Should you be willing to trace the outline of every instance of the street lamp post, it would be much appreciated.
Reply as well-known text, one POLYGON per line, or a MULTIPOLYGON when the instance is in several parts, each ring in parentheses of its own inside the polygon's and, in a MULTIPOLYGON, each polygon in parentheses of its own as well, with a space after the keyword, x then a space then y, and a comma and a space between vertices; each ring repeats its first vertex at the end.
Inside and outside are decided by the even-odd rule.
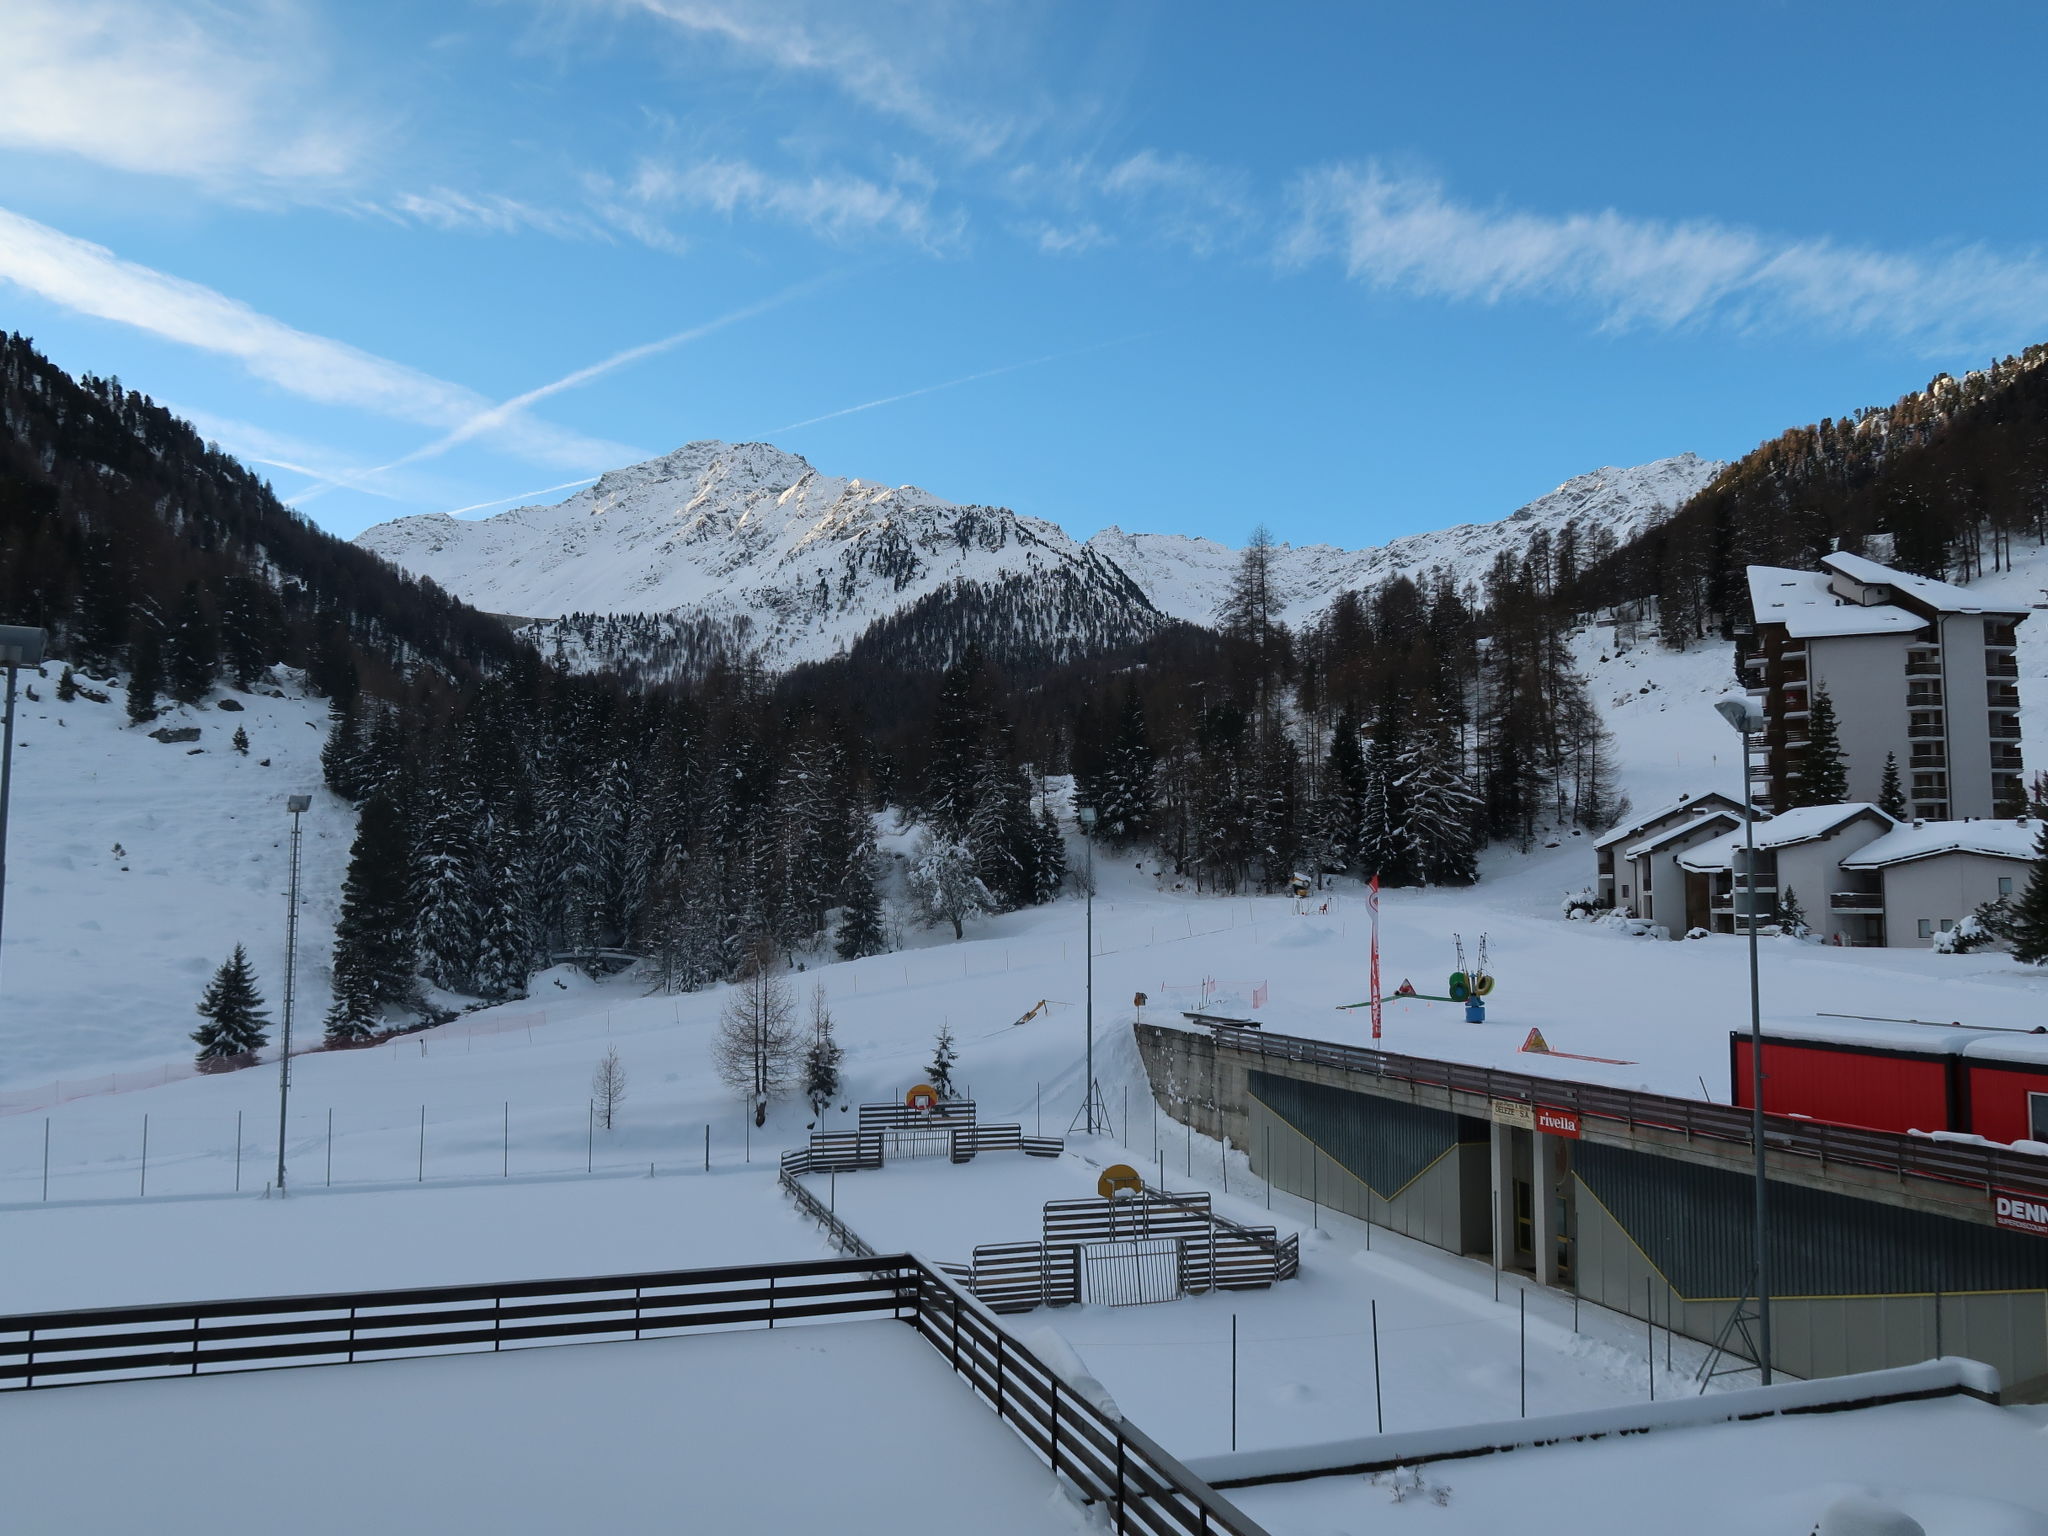
POLYGON ((0 665, 6 668, 4 727, 0 727, 0 918, 4 918, 6 836, 11 783, 11 762, 14 732, 17 672, 21 666, 40 666, 47 634, 42 629, 28 626, 0 626, 0 665))
POLYGON ((1096 810, 1083 806, 1076 815, 1087 845, 1087 859, 1085 883, 1085 925, 1084 940, 1086 951, 1085 1035, 1086 1043, 1084 1093, 1085 1132, 1091 1136, 1097 1133, 1095 1076, 1093 1070, 1092 947, 1093 851, 1093 831, 1097 818, 1096 810))
POLYGON ((1752 1124, 1754 1203, 1754 1280, 1758 1311, 1758 1360, 1761 1384, 1770 1385, 1773 1380, 1770 1296, 1768 1269, 1767 1174, 1765 1129, 1763 1050, 1761 1034, 1756 880, 1755 823, 1751 776, 1751 739, 1763 727, 1763 717, 1745 700, 1727 699, 1714 707, 1742 737, 1742 804, 1744 824, 1743 880, 1734 910, 1746 920, 1750 991, 1752 1124))
POLYGON ((291 1067, 291 1043, 293 1019, 301 846, 301 816, 310 808, 311 796, 304 794, 288 796, 286 808, 292 819, 289 865, 288 900, 280 1056, 280 1109, 276 1182, 280 1196, 284 1195, 286 1183, 286 1128, 291 1067))

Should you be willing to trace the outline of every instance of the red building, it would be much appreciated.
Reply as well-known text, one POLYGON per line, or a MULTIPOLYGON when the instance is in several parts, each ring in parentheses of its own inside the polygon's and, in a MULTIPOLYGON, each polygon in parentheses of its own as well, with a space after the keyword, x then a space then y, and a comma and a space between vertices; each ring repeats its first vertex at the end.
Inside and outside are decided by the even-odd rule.
MULTIPOLYGON (((1897 1132, 1962 1132, 2006 1145, 2023 1140, 2048 1144, 2048 1027, 2035 1032, 1856 1021, 1818 1020, 1811 1024, 1774 1024, 1763 1036, 1766 1112, 1897 1132)), ((1750 1038, 1746 1031, 1731 1032, 1732 1103, 1751 1106, 1750 1038)))

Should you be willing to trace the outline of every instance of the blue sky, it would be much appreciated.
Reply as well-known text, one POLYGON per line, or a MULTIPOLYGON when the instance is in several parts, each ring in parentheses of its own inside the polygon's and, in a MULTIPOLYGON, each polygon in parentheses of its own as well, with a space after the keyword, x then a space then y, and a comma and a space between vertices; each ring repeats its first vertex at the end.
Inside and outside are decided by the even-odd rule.
POLYGON ((1086 534, 1106 524, 1240 540, 1260 520, 1286 541, 1356 544, 1504 513, 1579 471, 1685 451, 1732 457, 1783 427, 1870 404, 2048 336, 2048 201, 2041 198, 2039 90, 2048 12, 2037 5, 1573 5, 948 4, 933 0, 414 0, 0 0, 0 318, 73 370, 112 373, 190 416, 321 523, 345 535, 392 516, 558 499, 587 476, 701 438, 772 440, 825 470, 1012 506, 1086 534))

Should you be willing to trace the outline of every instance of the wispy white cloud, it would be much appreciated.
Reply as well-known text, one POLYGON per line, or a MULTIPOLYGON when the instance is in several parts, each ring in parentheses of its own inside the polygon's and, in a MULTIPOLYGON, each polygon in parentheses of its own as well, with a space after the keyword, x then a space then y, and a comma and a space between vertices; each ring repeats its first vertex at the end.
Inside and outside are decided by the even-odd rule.
POLYGON ((935 212, 929 186, 916 181, 880 182, 845 172, 788 177, 775 175, 744 159, 722 158, 677 165, 653 159, 643 161, 624 190, 642 208, 691 207, 731 216, 742 213, 767 217, 826 238, 845 241, 885 234, 934 251, 957 247, 966 233, 964 214, 935 212))
POLYGON ((976 155, 992 154, 1021 131, 1021 123, 1006 115, 941 99, 921 81, 909 58, 940 39, 960 43, 967 31, 957 13, 915 20, 890 44, 856 28, 855 19, 873 25, 877 13, 873 8, 812 4, 799 0, 584 0, 587 6, 647 15, 690 35, 721 40, 745 57, 783 71, 817 77, 868 108, 897 119, 925 135, 976 155))
POLYGON ((1978 247, 1918 253, 1872 251, 1821 240, 1785 238, 1710 220, 1663 221, 1615 212, 1554 215, 1462 204, 1434 180, 1395 175, 1369 163, 1321 168, 1294 183, 1295 219, 1277 244, 1282 263, 1297 265, 1334 258, 1353 279, 1381 288, 1485 304, 1520 298, 1564 303, 1590 310, 1606 328, 1675 327, 1719 322, 1750 331, 1811 327, 1846 334, 1886 334, 1934 349, 2017 345, 2048 325, 2048 264, 2037 252, 2003 257, 1978 247))
POLYGON ((562 238, 610 238, 602 228, 583 215, 538 206, 499 194, 469 194, 441 186, 424 193, 401 193, 391 199, 388 210, 402 218, 443 230, 511 234, 529 230, 562 238))
MULTIPOLYGON (((317 403, 360 409, 425 426, 456 429, 494 406, 481 394, 332 339, 300 331, 214 290, 123 259, 104 248, 0 208, 0 278, 73 312, 134 327, 176 343, 230 358, 255 377, 317 403)), ((572 433, 526 415, 499 421, 493 435, 501 447, 535 462, 582 468, 627 462, 636 450, 572 433)))
POLYGON ((1029 222, 1016 230, 1034 244, 1041 253, 1052 255, 1078 255, 1099 247, 1115 243, 1115 238, 1094 221, 1088 220, 1076 224, 1064 226, 1045 221, 1029 222))
POLYGON ((175 176, 251 193, 283 185, 331 182, 352 170, 375 134, 335 108, 327 94, 307 87, 323 74, 318 27, 293 0, 213 0, 205 5, 169 0, 8 0, 0 9, 0 143, 20 149, 68 153, 126 171, 175 176))

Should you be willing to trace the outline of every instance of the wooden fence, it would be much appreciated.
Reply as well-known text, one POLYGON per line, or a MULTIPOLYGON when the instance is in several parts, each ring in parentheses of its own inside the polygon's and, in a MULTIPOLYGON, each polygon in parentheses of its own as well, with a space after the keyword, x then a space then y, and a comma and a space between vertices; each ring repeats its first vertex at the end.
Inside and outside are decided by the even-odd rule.
POLYGON ((585 1278, 52 1312, 0 1317, 0 1390, 46 1389, 51 1386, 623 1339, 884 1317, 905 1320, 1050 1468, 1089 1503, 1105 1506, 1112 1531, 1147 1536, 1267 1536, 1263 1529, 1134 1426, 1082 1397, 944 1275, 907 1254, 585 1278))
POLYGON ((976 1108, 973 1100, 943 1100, 928 1108, 921 1109, 899 1102, 868 1103, 858 1106, 860 1131, 901 1130, 920 1130, 975 1123, 976 1108))
MULTIPOLYGON (((1191 1014, 1199 1022, 1224 1025, 1211 1031, 1217 1048, 1249 1056, 1313 1064, 1399 1081, 1571 1110, 1582 1116, 1686 1136, 1750 1145, 1753 1113, 1747 1108, 1398 1054, 1297 1037, 1231 1028, 1230 1022, 1191 1014)), ((1949 1184, 2048 1199, 2048 1158, 1995 1146, 1979 1147, 1767 1113, 1764 1139, 1771 1152, 1881 1170, 1901 1179, 1912 1177, 1949 1184)))

